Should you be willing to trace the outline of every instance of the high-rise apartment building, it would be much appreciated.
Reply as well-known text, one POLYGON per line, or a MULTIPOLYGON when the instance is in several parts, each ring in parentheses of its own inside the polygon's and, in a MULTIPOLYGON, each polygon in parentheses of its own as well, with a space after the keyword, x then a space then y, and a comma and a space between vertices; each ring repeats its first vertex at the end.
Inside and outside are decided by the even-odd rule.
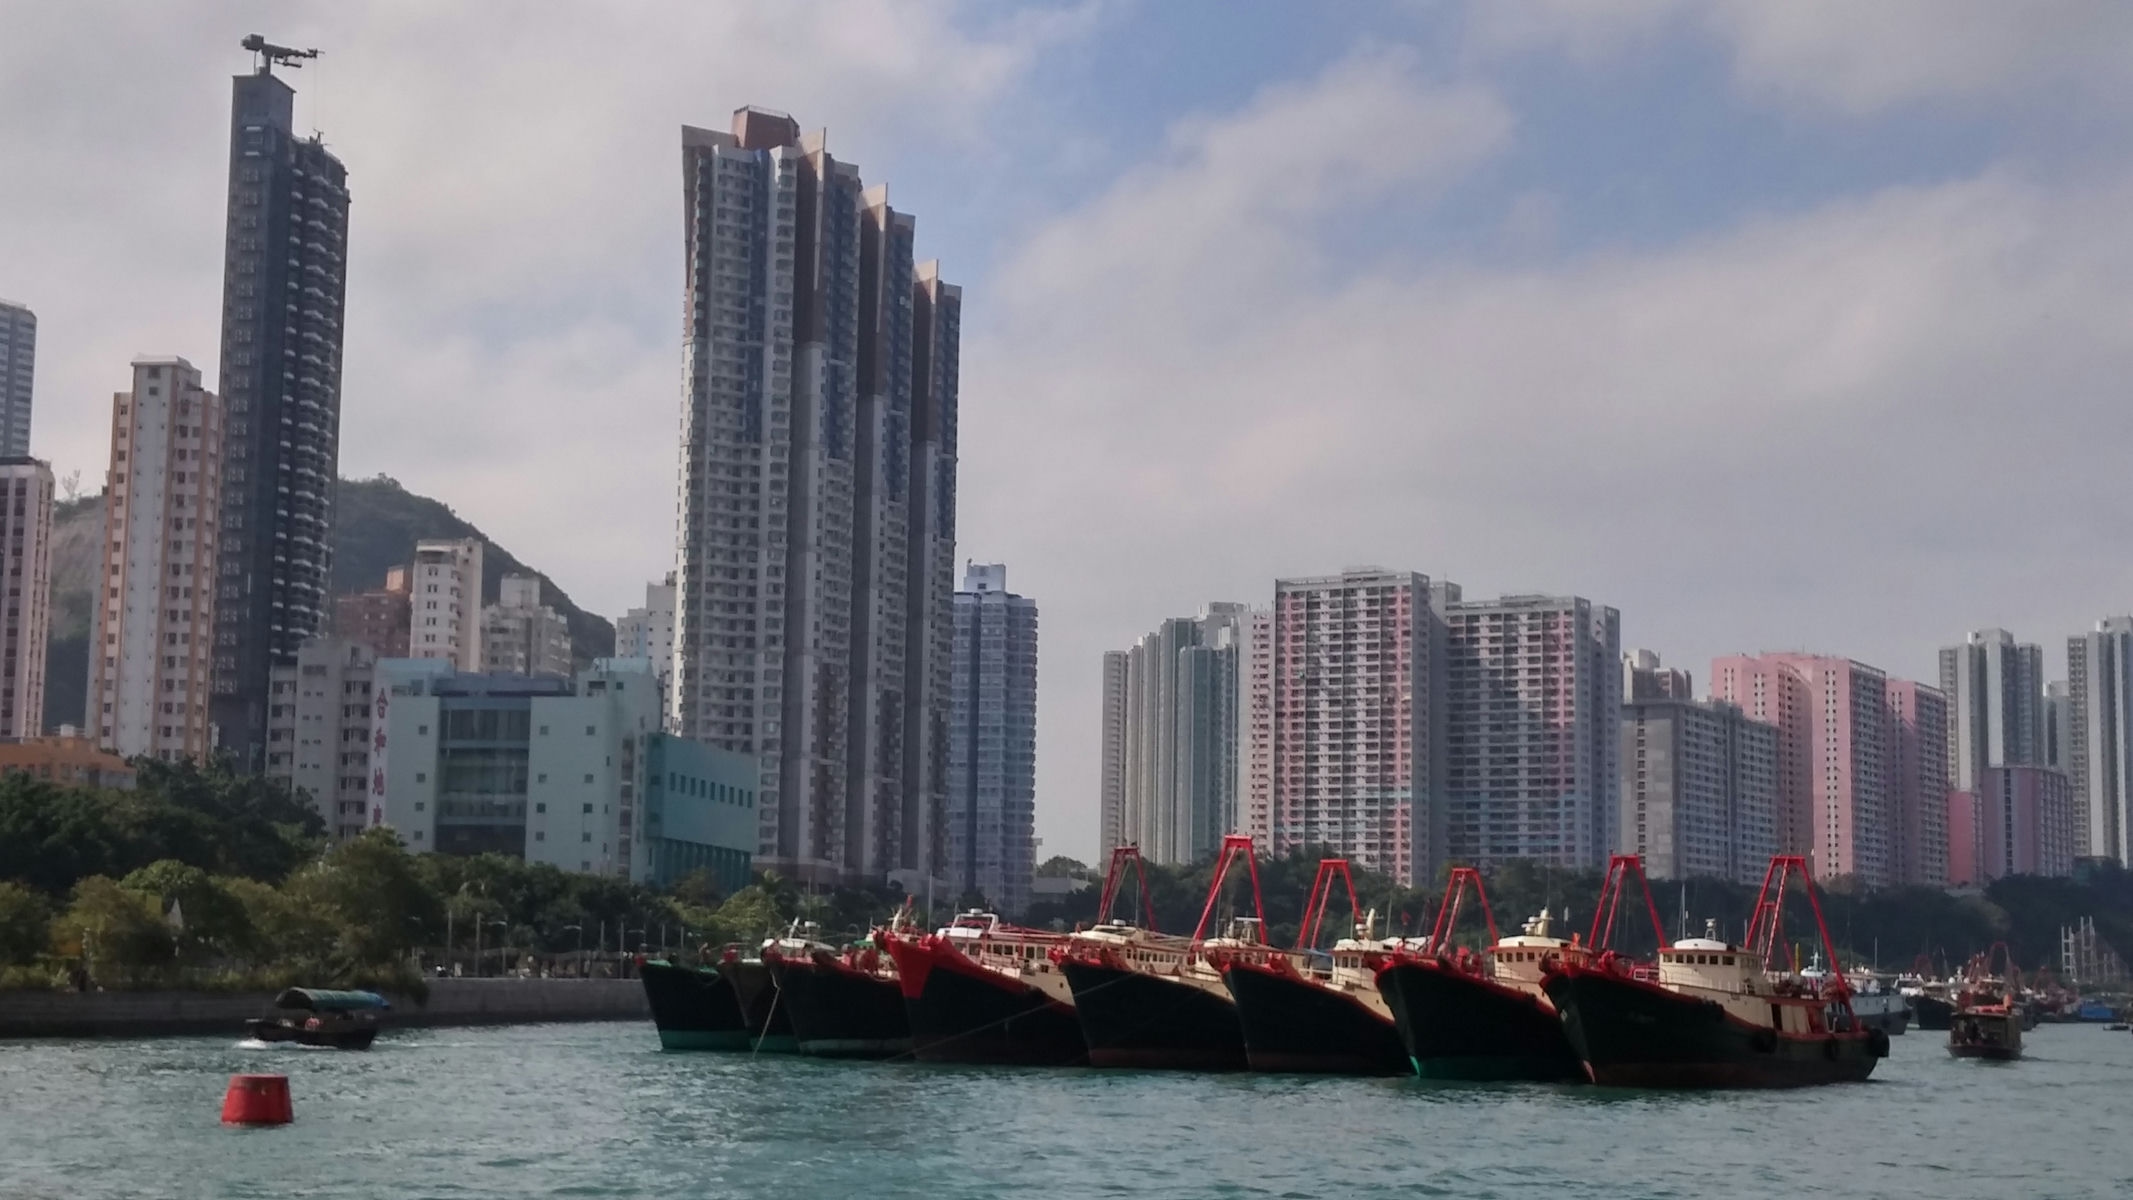
POLYGON ((1619 613, 1578 596, 1515 595, 1487 601, 1463 601, 1456 586, 1446 584, 1438 592, 1448 638, 1447 851, 1455 860, 1489 866, 1518 858, 1576 869, 1604 867, 1618 831, 1620 713, 1622 691, 1619 613))
POLYGON ((1348 858, 1359 866, 1391 875, 1404 886, 1429 883, 1445 854, 1446 640, 1443 620, 1432 606, 1430 581, 1425 575, 1361 566, 1336 575, 1277 580, 1267 666, 1270 793, 1265 846, 1270 853, 1284 854, 1309 848, 1348 858))
POLYGON ((2043 706, 2043 762, 2068 774, 2071 780, 2072 763, 2071 742, 2071 697, 2068 683, 2064 681, 2046 683, 2043 706))
POLYGON ((1115 847, 1133 842, 1126 817, 1126 747, 1128 739, 1129 682, 1130 674, 1129 650, 1104 651, 1102 660, 1099 780, 1099 858, 1106 861, 1115 847))
POLYGON ((1733 704, 1683 698, 1652 698, 1625 703, 1620 710, 1619 785, 1621 801, 1616 850, 1642 855, 1646 874, 1655 879, 1721 878, 1745 884, 1760 880, 1776 848, 1777 728, 1751 719, 1733 704))
POLYGON ((211 716, 221 745, 247 770, 263 766, 271 666, 293 661, 300 645, 328 624, 334 498, 338 475, 338 441, 349 196, 345 169, 319 136, 298 137, 293 124, 294 91, 271 73, 272 58, 234 81, 226 230, 219 392, 225 407, 211 716))
POLYGON ((269 777, 286 781, 312 804, 337 840, 350 840, 367 827, 371 779, 372 710, 376 655, 368 646, 336 637, 314 637, 300 647, 295 662, 275 666, 272 671, 265 771, 269 777))
POLYGON ((1944 647, 1939 652, 1940 692, 1946 697, 1950 724, 1947 740, 1949 786, 1973 790, 1984 769, 1991 766, 2041 764, 2045 758, 2043 695, 2045 681, 2041 646, 2017 643, 2008 630, 1991 629, 1971 632, 1964 645, 1944 647))
POLYGON ((1890 721, 1886 743, 1890 832, 1890 881, 1897 884, 1936 887, 1948 883, 1948 819, 1950 706, 1943 692, 1912 681, 1889 679, 1885 689, 1890 721))
POLYGON ((100 746, 122 756, 206 760, 213 746, 210 727, 219 500, 225 431, 222 400, 202 387, 200 372, 183 358, 142 358, 132 363, 132 389, 114 396, 104 524, 87 668, 86 723, 100 746))
POLYGON ((1148 860, 1169 865, 1199 862, 1218 853, 1223 836, 1239 828, 1247 752, 1251 613, 1245 604, 1210 603, 1198 617, 1168 619, 1121 655, 1124 675, 1117 690, 1106 689, 1103 728, 1118 732, 1116 760, 1107 752, 1103 795, 1115 798, 1114 839, 1137 845, 1148 860))
POLYGON ((5 623, 0 625, 0 739, 21 739, 42 734, 47 646, 50 622, 50 551, 54 482, 49 463, 25 456, 0 456, 0 562, 6 569, 5 623))
POLYGON ((1035 864, 1034 813, 1038 640, 1038 609, 1034 600, 1008 592, 1003 564, 971 564, 953 600, 954 641, 945 833, 946 879, 960 893, 977 892, 1009 914, 1019 914, 1027 907, 1035 864))
POLYGON ((2133 736, 2133 617, 2119 616, 2099 621, 2094 631, 2068 639, 2067 768, 2072 788, 2076 855, 2133 863, 2133 736))
POLYGON ((333 636, 365 646, 380 658, 409 658, 412 614, 410 569, 403 566, 389 569, 382 588, 339 596, 334 601, 333 636))
POLYGON ((1949 885, 1982 887, 2009 874, 2064 876, 2073 874, 2075 830, 2067 778, 2062 772, 2035 764, 1985 768, 1975 788, 1952 791, 1948 798, 1949 885))
POLYGON ((653 663, 662 695, 668 702, 662 720, 670 726, 673 670, 676 591, 673 572, 669 572, 664 583, 647 583, 645 606, 629 610, 615 622, 615 658, 645 658, 653 663))
POLYGON ((1887 741, 1890 723, 1885 674, 1877 669, 1845 658, 1782 653, 1716 658, 1711 669, 1712 698, 1739 705, 1750 717, 1778 726, 1779 821, 1781 852, 1807 854, 1817 877, 1855 876, 1868 887, 1890 883, 1891 824, 1888 791, 1887 741))
POLYGON ((483 543, 477 538, 459 539, 429 539, 418 541, 410 574, 410 658, 450 660, 459 671, 476 672, 484 670, 482 624, 483 543))
POLYGON ((570 674, 573 666, 571 637, 566 619, 541 601, 541 581, 534 576, 504 575, 499 584, 499 602, 482 610, 482 662, 486 671, 524 674, 570 674))
POLYGON ((675 618, 674 727, 681 733, 762 762, 761 859, 808 879, 865 879, 902 871, 928 877, 938 864, 948 729, 960 291, 912 260, 913 223, 789 117, 749 107, 735 113, 730 133, 683 127, 685 242, 684 401, 675 618))
POLYGON ((23 457, 29 455, 37 323, 34 313, 23 305, 0 299, 0 457, 23 457))
POLYGON ((1622 658, 1622 698, 1625 703, 1649 700, 1672 699, 1694 699, 1691 674, 1685 670, 1664 667, 1656 653, 1642 648, 1625 651, 1622 658))

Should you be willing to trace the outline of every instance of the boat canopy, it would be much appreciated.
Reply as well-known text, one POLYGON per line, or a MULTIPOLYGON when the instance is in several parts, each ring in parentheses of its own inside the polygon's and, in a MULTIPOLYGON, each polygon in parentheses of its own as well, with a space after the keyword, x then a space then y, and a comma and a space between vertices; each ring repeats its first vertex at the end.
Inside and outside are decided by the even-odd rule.
POLYGON ((333 990, 298 988, 288 988, 278 995, 274 1003, 277 1008, 305 1010, 320 1012, 342 1012, 384 1009, 392 1007, 384 997, 374 992, 357 990, 333 990))

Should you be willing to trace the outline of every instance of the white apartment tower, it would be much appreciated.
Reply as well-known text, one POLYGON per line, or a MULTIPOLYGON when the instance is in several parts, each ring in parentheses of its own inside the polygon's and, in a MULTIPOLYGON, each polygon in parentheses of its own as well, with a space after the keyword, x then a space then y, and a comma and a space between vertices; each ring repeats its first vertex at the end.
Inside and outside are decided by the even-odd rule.
POLYGON ((1038 647, 1038 610, 1035 600, 1008 592, 1004 564, 972 564, 954 600, 953 678, 944 829, 946 879, 960 894, 977 893, 1009 915, 1018 915, 1027 908, 1034 869, 1034 812, 1038 647))
POLYGON ((7 590, 4 626, 0 626, 0 721, 0 738, 16 739, 42 733, 46 658, 50 619, 50 544, 54 480, 48 463, 25 456, 0 456, 0 555, 4 555, 7 590))
POLYGON ((442 659, 452 662, 457 670, 474 672, 482 670, 482 614, 483 544, 479 538, 451 540, 429 539, 418 541, 412 566, 409 656, 418 659, 442 659))
POLYGON ((1964 645, 1944 647, 1939 652, 1940 691, 1946 699, 1948 711, 1947 757, 1950 788, 1967 791, 1978 788, 1986 769, 1999 766, 2042 764, 2049 753, 2044 727, 2044 671, 2041 645, 2017 643, 2012 634, 2002 628, 1970 632, 1964 645))
POLYGON ((676 591, 673 572, 669 572, 664 582, 647 584, 645 606, 629 610, 615 622, 615 658, 643 658, 651 661, 668 711, 662 719, 671 729, 671 704, 675 641, 674 636, 676 591))
POLYGON ((507 575, 500 580, 498 603, 483 610, 482 643, 482 670, 518 674, 570 675, 572 668, 572 643, 566 619, 540 600, 541 581, 535 576, 507 575))
MULTIPOLYGON (((1222 837, 1243 825, 1243 790, 1247 780, 1253 615, 1243 603, 1213 603, 1196 617, 1169 619, 1118 656, 1124 675, 1105 694, 1106 761, 1103 794, 1117 811, 1106 816, 1107 836, 1136 845, 1150 861, 1169 865, 1205 861, 1219 850, 1222 837), (1108 740, 1115 729, 1119 744, 1114 762, 1108 740)), ((1106 655, 1106 670, 1114 670, 1112 656, 1106 655)))
POLYGON ((323 636, 307 640, 298 650, 295 662, 272 667, 265 767, 268 777, 283 780, 309 799, 337 840, 346 841, 360 834, 366 826, 372 784, 371 757, 376 654, 369 647, 337 637, 323 636))
POLYGON ((2068 640, 2067 769, 2072 787, 2076 856, 2115 859, 2123 865, 2133 858, 2133 725, 2133 617, 2121 616, 2100 620, 2093 632, 2073 636, 2068 640))
POLYGON ((212 746, 209 709, 212 691, 215 562, 218 548, 217 509, 224 438, 222 400, 203 388, 200 372, 182 357, 135 360, 132 390, 114 394, 104 533, 100 548, 102 594, 93 609, 86 700, 87 724, 101 747, 125 757, 147 756, 167 761, 207 758, 212 746))
POLYGON ((756 758, 761 768, 760 863, 811 880, 879 879, 893 872, 933 873, 940 861, 952 627, 954 496, 960 292, 913 258, 914 222, 825 150, 824 134, 803 135, 792 117, 751 108, 735 112, 730 132, 682 128, 685 235, 684 374, 671 718, 676 733, 756 758))

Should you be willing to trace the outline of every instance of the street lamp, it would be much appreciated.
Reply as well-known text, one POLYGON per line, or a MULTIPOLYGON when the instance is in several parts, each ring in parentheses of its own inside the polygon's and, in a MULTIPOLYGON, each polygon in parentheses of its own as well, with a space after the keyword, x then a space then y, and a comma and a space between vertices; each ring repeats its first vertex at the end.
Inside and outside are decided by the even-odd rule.
MULTIPOLYGON (((500 920, 481 922, 491 927, 508 930, 509 926, 508 921, 500 920)), ((499 946, 500 969, 499 974, 503 974, 502 953, 504 947, 499 946)), ((477 950, 477 971, 479 975, 481 967, 479 955, 479 950, 477 950)), ((480 930, 477 926, 477 935, 480 930)))

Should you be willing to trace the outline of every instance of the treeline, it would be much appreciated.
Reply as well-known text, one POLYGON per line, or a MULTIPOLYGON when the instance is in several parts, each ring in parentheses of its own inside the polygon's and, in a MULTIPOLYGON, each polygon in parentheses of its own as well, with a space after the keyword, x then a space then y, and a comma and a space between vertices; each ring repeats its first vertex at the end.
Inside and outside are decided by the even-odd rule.
POLYGON ((0 986, 379 986, 420 990, 418 964, 451 963, 462 971, 498 973, 532 959, 556 969, 591 970, 602 953, 694 953, 729 942, 754 942, 798 919, 817 920, 831 935, 855 935, 890 913, 901 898, 894 892, 851 890, 814 894, 769 874, 726 897, 703 875, 690 876, 668 892, 495 855, 470 858, 408 853, 386 829, 334 846, 311 806, 279 784, 213 767, 142 761, 135 791, 71 788, 17 774, 0 777, 0 986))
MULTIPOLYGON (((2107 865, 2074 880, 2013 875, 1979 893, 1957 894, 1929 888, 1865 890, 1840 877, 1818 888, 1832 939, 1845 960, 1902 971, 1923 955, 1936 971, 1960 967, 1970 956, 2004 940, 2024 969, 2060 965, 2060 928, 2093 916, 2100 936, 2114 947, 2133 948, 2133 873, 2107 865)), ((1589 934, 1603 881, 1602 875, 1514 861, 1486 875, 1486 893, 1500 933, 1509 934, 1544 909, 1558 918, 1558 933, 1589 934)), ((1651 895, 1666 937, 1701 935, 1713 920, 1723 938, 1739 941, 1754 907, 1758 887, 1713 879, 1653 883, 1651 895)), ((1427 934, 1441 902, 1443 879, 1426 888, 1403 888, 1384 875, 1355 870, 1358 903, 1376 913, 1379 934, 1427 934)), ((1258 863, 1270 940, 1283 945, 1294 943, 1319 856, 1310 852, 1258 863)), ((1202 914, 1214 866, 1209 862, 1190 866, 1146 868, 1156 927, 1189 934, 1202 914)), ((1070 859, 1054 858, 1039 869, 1042 874, 1083 879, 1090 887, 1032 907, 1029 924, 1070 928, 1096 919, 1102 873, 1070 859)), ((1642 892, 1634 888, 1616 917, 1615 945, 1648 951, 1655 940, 1642 892)), ((1251 913, 1249 882, 1240 864, 1231 869, 1216 918, 1251 913)), ((1811 953, 1814 932, 1811 913, 1796 893, 1786 906, 1786 938, 1811 953)), ((1321 941, 1345 934, 1349 908, 1344 888, 1334 902, 1321 941)), ((1137 919, 1142 911, 1131 869, 1115 906, 1120 915, 1137 919)), ((1477 941, 1479 914, 1461 917, 1462 941, 1477 941)))

